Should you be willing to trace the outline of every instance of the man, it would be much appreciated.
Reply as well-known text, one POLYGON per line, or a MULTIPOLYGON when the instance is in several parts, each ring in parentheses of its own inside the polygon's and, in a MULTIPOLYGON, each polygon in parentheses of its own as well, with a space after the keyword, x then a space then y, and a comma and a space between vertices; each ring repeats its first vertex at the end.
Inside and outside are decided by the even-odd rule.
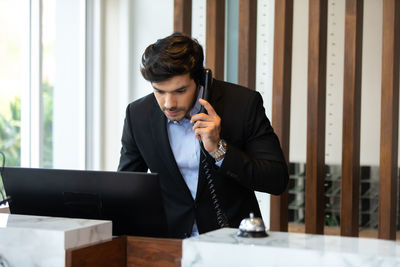
POLYGON ((151 84, 154 92, 130 104, 127 108, 122 138, 122 145, 119 171, 148 171, 159 173, 170 237, 184 238, 227 226, 235 227, 252 212, 257 216, 261 216, 254 190, 280 195, 285 190, 288 180, 288 171, 278 140, 265 114, 261 97, 258 92, 236 85, 213 79, 207 101, 199 97, 203 95, 204 83, 203 50, 197 41, 180 34, 173 34, 147 47, 142 57, 141 73, 151 84), (205 108, 206 113, 200 112, 201 106, 205 108))

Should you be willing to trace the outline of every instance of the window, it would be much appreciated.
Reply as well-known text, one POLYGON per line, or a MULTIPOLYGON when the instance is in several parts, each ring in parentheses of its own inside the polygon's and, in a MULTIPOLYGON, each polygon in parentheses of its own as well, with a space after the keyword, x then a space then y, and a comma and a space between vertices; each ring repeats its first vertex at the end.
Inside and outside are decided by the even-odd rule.
POLYGON ((4 0, 0 2, 0 41, 0 136, 0 151, 3 151, 7 159, 6 164, 9 166, 19 166, 21 163, 21 98, 28 79, 26 66, 29 65, 28 51, 29 49, 29 39, 26 37, 29 36, 29 1, 23 0, 4 0))
POLYGON ((42 166, 46 168, 51 168, 53 165, 53 94, 55 82, 55 43, 56 25, 55 21, 56 1, 52 0, 42 0, 42 42, 41 40, 42 48, 42 78, 41 82, 42 86, 43 120, 42 119, 43 129, 43 135, 41 136, 43 144, 43 159, 42 166))
POLYGON ((1 0, 0 6, 0 149, 6 156, 6 166, 18 166, 56 168, 70 168, 81 169, 85 168, 85 159, 86 87, 86 1, 76 0, 67 1, 63 0, 1 0))

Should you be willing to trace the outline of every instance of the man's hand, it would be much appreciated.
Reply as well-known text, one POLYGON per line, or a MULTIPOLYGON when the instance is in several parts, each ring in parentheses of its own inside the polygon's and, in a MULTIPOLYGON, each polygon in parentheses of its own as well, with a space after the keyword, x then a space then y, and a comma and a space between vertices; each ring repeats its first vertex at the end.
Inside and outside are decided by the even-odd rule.
POLYGON ((199 141, 202 140, 204 147, 208 153, 212 153, 218 151, 218 143, 220 139, 221 123, 221 119, 210 104, 210 103, 200 98, 199 103, 204 106, 207 111, 208 115, 204 113, 200 113, 193 116, 192 115, 191 122, 193 124, 193 128, 196 137, 199 141))

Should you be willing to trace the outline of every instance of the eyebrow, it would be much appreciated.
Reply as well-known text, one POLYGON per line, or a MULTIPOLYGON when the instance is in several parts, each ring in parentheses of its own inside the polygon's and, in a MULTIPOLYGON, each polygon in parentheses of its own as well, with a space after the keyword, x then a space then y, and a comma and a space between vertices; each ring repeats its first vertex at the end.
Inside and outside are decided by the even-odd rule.
MULTIPOLYGON (((184 86, 178 88, 173 90, 173 91, 170 92, 175 92, 180 90, 185 89, 189 86, 188 85, 184 85, 184 86)), ((165 91, 158 88, 152 85, 152 87, 156 90, 160 92, 165 92, 165 91)))

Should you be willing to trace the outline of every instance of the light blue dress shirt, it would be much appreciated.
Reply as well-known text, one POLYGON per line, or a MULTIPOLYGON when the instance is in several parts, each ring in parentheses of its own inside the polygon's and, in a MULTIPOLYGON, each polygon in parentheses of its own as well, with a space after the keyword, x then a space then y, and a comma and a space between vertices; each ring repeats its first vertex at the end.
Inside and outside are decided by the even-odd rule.
MULTIPOLYGON (((195 138, 195 134, 193 130, 193 126, 188 118, 183 118, 181 121, 175 121, 167 120, 167 128, 170 145, 176 162, 179 169, 192 195, 193 199, 195 199, 197 190, 200 158, 200 146, 199 141, 195 138)), ((196 102, 189 115, 191 117, 199 112, 201 108, 201 106, 198 100, 203 91, 203 87, 201 87, 196 102)), ((192 236, 198 236, 198 231, 196 221, 193 227, 192 236)), ((217 166, 221 166, 223 159, 217 163, 217 166)))

